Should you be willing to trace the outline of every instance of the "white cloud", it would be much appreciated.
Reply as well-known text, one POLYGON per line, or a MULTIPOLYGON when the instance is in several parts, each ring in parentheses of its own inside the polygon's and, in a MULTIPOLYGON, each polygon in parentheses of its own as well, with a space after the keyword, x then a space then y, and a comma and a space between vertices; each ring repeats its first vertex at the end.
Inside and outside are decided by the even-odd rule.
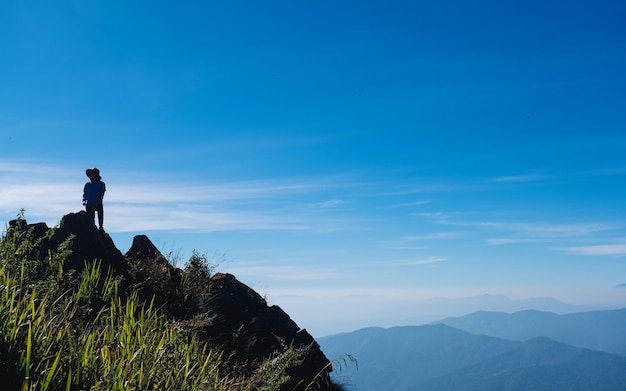
POLYGON ((466 227, 477 229, 488 229, 500 231, 513 232, 523 237, 518 239, 529 240, 536 240, 542 238, 562 238, 584 236, 596 233, 614 230, 622 227, 615 224, 598 222, 582 223, 556 223, 534 222, 512 221, 482 221, 462 220, 458 217, 464 215, 459 213, 451 213, 431 212, 429 213, 421 213, 417 216, 430 220, 436 224, 453 226, 466 227))
POLYGON ((458 238, 463 236, 464 234, 463 232, 453 231, 448 231, 444 232, 438 232, 430 234, 422 235, 418 235, 404 236, 397 239, 397 242, 402 243, 421 241, 437 240, 458 238))
POLYGON ((420 265, 429 265, 447 261, 447 257, 437 256, 429 256, 427 257, 419 257, 414 259, 395 261, 394 264, 403 266, 420 265))
POLYGON ((466 225, 470 225, 466 223, 455 223, 450 221, 459 215, 459 213, 430 212, 424 212, 422 213, 413 214, 413 216, 420 217, 431 221, 437 224, 448 225, 460 225, 458 226, 466 225))
POLYGON ((504 245, 513 244, 528 243, 533 242, 535 241, 530 239, 508 238, 488 238, 484 240, 486 241, 485 242, 490 245, 504 245))
POLYGON ((626 167, 611 167, 613 168, 608 168, 598 169, 581 172, 580 175, 593 176, 607 176, 622 175, 626 174, 626 167))
POLYGON ((595 245, 585 246, 569 247, 564 249, 566 252, 577 255, 626 255, 626 244, 609 244, 607 245, 595 245))
POLYGON ((545 238, 557 238, 583 236, 599 232, 612 230, 619 227, 612 224, 602 223, 580 223, 560 224, 536 222, 529 223, 527 222, 478 222, 474 225, 483 227, 492 228, 509 231, 516 231, 534 238, 538 237, 545 238))
POLYGON ((490 182, 507 183, 535 182, 545 180, 551 177, 546 175, 536 174, 523 174, 521 175, 506 176, 493 178, 489 180, 490 182))
POLYGON ((399 196, 400 195, 409 195, 425 193, 442 193, 457 192, 469 190, 474 190, 480 187, 473 185, 469 185, 458 183, 425 183, 413 184, 408 186, 403 184, 396 190, 385 193, 383 195, 399 196))
MULTIPOLYGON (((177 181, 175 177, 161 178, 161 183, 137 173, 131 177, 124 174, 109 173, 105 180, 107 191, 105 197, 105 226, 109 232, 123 232, 165 230, 185 230, 203 232, 231 230, 297 230, 334 231, 348 229, 356 224, 350 219, 338 216, 321 215, 322 210, 334 210, 329 207, 343 203, 338 198, 318 204, 326 208, 307 208, 320 193, 338 186, 345 186, 345 182, 338 184, 332 178, 294 179, 290 178, 236 181, 216 183, 188 183, 177 181), (107 177, 116 179, 109 183, 107 177), (135 178, 144 178, 143 183, 135 178)), ((13 219, 23 207, 27 221, 43 221, 52 226, 58 223, 63 215, 82 210, 82 191, 84 183, 81 171, 77 179, 76 170, 23 162, 0 161, 0 221, 13 219)))
POLYGON ((342 277, 338 273, 330 269, 287 266, 273 266, 266 265, 262 266, 251 266, 229 267, 226 271, 239 277, 251 276, 256 279, 263 278, 270 280, 293 281, 304 281, 327 280, 333 278, 342 277))
POLYGON ((427 246, 419 246, 401 245, 395 245, 388 247, 393 250, 412 251, 419 251, 424 250, 430 248, 427 246))
POLYGON ((222 183, 208 185, 177 183, 154 183, 118 184, 109 187, 106 198, 115 202, 144 204, 148 203, 157 204, 172 202, 180 203, 187 202, 207 202, 253 200, 262 200, 270 198, 285 198, 296 193, 306 193, 319 191, 324 185, 320 183, 289 183, 287 179, 283 181, 249 181, 222 183))
POLYGON ((403 207, 401 208, 408 207, 420 206, 425 205, 430 203, 433 201, 427 200, 420 200, 422 201, 417 201, 405 203, 400 204, 391 206, 392 207, 403 207))
POLYGON ((330 208, 345 204, 344 200, 337 199, 333 199, 331 200, 325 201, 309 205, 312 207, 317 208, 330 208))
POLYGON ((249 230, 305 230, 310 229, 314 222, 310 220, 306 220, 304 216, 286 216, 256 211, 238 211, 215 207, 210 209, 203 205, 145 205, 111 204, 105 206, 106 224, 109 230, 120 232, 167 230, 170 231, 185 231, 206 232, 236 230, 240 229, 249 230))
POLYGON ((59 166, 37 163, 30 161, 21 161, 0 159, 0 177, 5 179, 10 178, 20 179, 25 182, 29 182, 40 178, 61 177, 70 177, 70 175, 76 175, 76 170, 69 170, 59 166))

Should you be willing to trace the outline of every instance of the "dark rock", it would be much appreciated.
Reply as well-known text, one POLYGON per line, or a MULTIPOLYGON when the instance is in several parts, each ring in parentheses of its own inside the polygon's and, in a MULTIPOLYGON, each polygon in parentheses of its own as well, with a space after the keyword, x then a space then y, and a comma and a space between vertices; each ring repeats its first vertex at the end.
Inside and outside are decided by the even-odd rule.
POLYGON ((110 236, 103 231, 99 231, 92 220, 85 211, 67 214, 62 218, 58 227, 50 229, 45 223, 28 224, 25 219, 10 220, 7 237, 17 231, 22 233, 20 240, 30 239, 33 247, 32 252, 28 255, 40 260, 47 258, 50 251, 57 252, 64 243, 70 242, 67 247, 71 252, 63 267, 67 270, 83 270, 86 262, 100 261, 105 269, 110 267, 115 274, 125 274, 128 269, 126 261, 121 253, 115 246, 110 236))
POLYGON ((194 316, 197 309, 188 300, 182 287, 182 271, 172 265, 154 245, 146 235, 138 235, 133 238, 132 245, 125 255, 125 259, 130 266, 133 280, 142 286, 138 293, 141 299, 146 301, 153 300, 156 307, 162 309, 170 318, 181 319, 188 319, 194 316))
POLYGON ((215 316, 212 324, 205 326, 202 332, 208 339, 220 346, 229 354, 228 359, 238 363, 254 364, 259 358, 269 358, 273 352, 283 351, 288 346, 299 348, 308 347, 304 362, 299 366, 291 368, 288 372, 291 380, 283 389, 303 390, 319 373, 323 377, 327 377, 330 370, 329 362, 314 339, 306 330, 302 329, 278 306, 268 306, 264 298, 246 285, 238 281, 233 275, 218 273, 210 279, 210 290, 209 307, 215 316))
POLYGON ((109 235, 102 231, 99 231, 91 218, 84 210, 80 212, 67 214, 63 217, 57 229, 55 229, 48 242, 51 248, 56 248, 67 239, 73 236, 71 249, 72 253, 65 267, 78 270, 83 270, 85 262, 101 261, 105 271, 109 266, 115 274, 126 274, 128 266, 124 257, 121 252, 117 249, 109 235))
POLYGON ((154 298, 155 304, 173 318, 186 319, 203 311, 210 320, 194 330, 200 338, 210 341, 224 352, 225 364, 231 368, 239 368, 242 375, 249 375, 260 362, 278 352, 282 352, 289 346, 296 348, 308 348, 302 364, 287 371, 291 381, 283 386, 284 390, 303 390, 321 372, 321 384, 327 383, 330 370, 329 362, 314 339, 306 330, 302 329, 278 306, 269 306, 263 297, 230 274, 218 273, 206 280, 198 276, 186 276, 195 287, 181 287, 182 273, 180 269, 174 268, 145 235, 134 236, 132 245, 125 255, 127 262, 142 274, 139 279, 151 282, 144 284, 155 288, 151 294, 154 298), (206 294, 206 300, 201 306, 194 302, 188 302, 199 294, 206 294))
POLYGON ((150 270, 155 273, 167 276, 168 279, 173 279, 176 284, 180 284, 181 270, 174 267, 168 260, 154 245, 146 235, 137 235, 133 238, 133 242, 131 247, 124 256, 128 264, 133 265, 134 270, 150 270))
POLYGON ((169 268, 174 269, 169 262, 150 240, 146 235, 136 235, 133 239, 132 245, 125 255, 126 259, 144 263, 147 262, 169 268))
MULTIPOLYGON (((28 235, 32 238, 40 238, 44 236, 49 229, 46 223, 40 222, 42 223, 28 224, 26 220, 22 219, 17 219, 9 221, 9 226, 7 232, 7 236, 12 236, 16 232, 22 233, 22 235, 28 235)), ((19 239, 23 239, 26 237, 24 236, 19 239)))

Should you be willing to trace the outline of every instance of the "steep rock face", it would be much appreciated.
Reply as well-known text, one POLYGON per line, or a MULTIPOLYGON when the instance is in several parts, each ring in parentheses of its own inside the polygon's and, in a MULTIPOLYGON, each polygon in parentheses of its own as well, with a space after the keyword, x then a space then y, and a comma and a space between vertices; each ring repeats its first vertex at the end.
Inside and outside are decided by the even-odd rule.
POLYGON ((141 282, 142 288, 139 292, 140 298, 147 301, 153 300, 156 307, 161 309, 170 317, 176 319, 188 319, 196 316, 198 308, 190 302, 182 285, 182 271, 172 266, 163 254, 157 249, 146 235, 138 235, 133 238, 133 242, 131 247, 124 256, 131 270, 131 280, 141 282))
POLYGON ((136 235, 133 239, 132 245, 125 255, 125 259, 137 262, 146 262, 155 265, 157 265, 164 269, 174 270, 175 269, 163 255, 149 239, 146 235, 136 235))
POLYGON ((319 373, 326 374, 329 362, 322 352, 318 344, 306 330, 301 328, 278 306, 268 306, 265 300, 256 292, 236 279, 233 275, 218 273, 210 279, 210 293, 208 306, 215 315, 212 323, 201 330, 206 337, 229 352, 228 360, 246 363, 250 363, 259 357, 268 357, 268 352, 281 351, 287 346, 302 347, 308 347, 306 358, 300 366, 292 368, 289 374, 292 379, 306 380, 298 386, 295 381, 285 388, 297 390, 304 389, 309 382, 319 373))
POLYGON ((28 239, 33 244, 30 256, 45 259, 51 252, 70 251, 64 269, 83 270, 86 262, 100 261, 105 269, 110 267, 114 274, 122 277, 126 287, 133 283, 141 285, 140 296, 146 300, 155 299, 155 303, 169 318, 193 320, 199 316, 206 320, 193 328, 199 337, 219 347, 224 353, 225 365, 239 368, 244 375, 265 359, 292 346, 296 348, 307 348, 300 365, 288 369, 290 381, 281 388, 285 390, 304 390, 312 381, 317 380, 321 387, 309 389, 337 389, 329 383, 330 364, 317 343, 307 331, 300 328, 279 306, 268 306, 263 297, 231 275, 220 273, 201 279, 183 281, 183 271, 172 266, 145 235, 135 236, 132 246, 124 256, 116 247, 109 235, 98 230, 91 218, 83 211, 65 215, 57 228, 50 228, 44 223, 28 224, 24 219, 12 220, 6 233, 23 232, 19 240, 28 239), (197 289, 205 293, 201 304, 188 302, 189 284, 195 284, 197 289))
MULTIPOLYGON (((287 372, 292 380, 283 387, 287 390, 302 390, 321 373, 321 384, 326 383, 330 372, 329 360, 325 357, 317 343, 307 331, 300 328, 279 306, 268 306, 264 298, 230 274, 218 273, 205 280, 199 279, 190 283, 202 285, 202 290, 207 291, 207 297, 202 306, 207 311, 201 315, 211 320, 194 329, 201 338, 209 341, 223 350, 226 364, 240 368, 242 373, 246 373, 262 360, 270 357, 274 352, 283 351, 288 346, 308 348, 303 363, 287 372)), ((132 245, 125 255, 127 262, 141 270, 159 270, 171 277, 160 281, 164 291, 170 294, 167 298, 155 297, 171 315, 178 318, 183 318, 193 311, 186 307, 184 294, 180 292, 181 280, 181 270, 174 268, 145 235, 134 236, 132 245)))

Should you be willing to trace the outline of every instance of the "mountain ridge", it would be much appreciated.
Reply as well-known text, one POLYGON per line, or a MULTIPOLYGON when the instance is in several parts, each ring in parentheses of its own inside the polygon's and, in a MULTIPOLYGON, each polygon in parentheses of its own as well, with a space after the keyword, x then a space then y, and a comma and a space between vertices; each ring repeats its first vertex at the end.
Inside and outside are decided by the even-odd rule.
POLYGON ((523 385, 523 389, 534 390, 545 390, 566 389, 570 391, 601 390, 620 390, 626 383, 626 376, 613 370, 603 371, 602 379, 604 384, 598 382, 598 377, 595 373, 601 368, 626 368, 626 358, 602 352, 566 345, 545 337, 537 337, 523 343, 520 347, 446 375, 438 378, 428 380, 420 384, 420 391, 445 391, 462 389, 466 391, 492 391, 522 389, 517 385, 523 385))
POLYGON ((536 337, 544 336, 569 345, 626 356, 626 329, 622 325, 626 324, 626 308, 617 310, 607 310, 560 314, 534 310, 527 310, 511 313, 479 311, 461 317, 447 318, 435 323, 442 323, 468 332, 508 339, 521 341, 536 337))
POLYGON ((378 296, 360 295, 328 296, 311 296, 285 295, 274 297, 273 301, 277 303, 299 322, 308 325, 307 329, 316 337, 323 337, 345 332, 355 331, 365 327, 392 327, 400 325, 421 325, 436 322, 448 317, 457 317, 481 310, 500 312, 514 312, 529 309, 534 309, 562 314, 569 313, 603 310, 608 308, 595 306, 571 304, 557 299, 544 297, 523 299, 514 299, 501 294, 486 294, 455 298, 436 297, 425 299, 391 299, 378 296), (314 314, 321 312, 334 313, 333 319, 320 319, 314 314), (371 311, 372 307, 377 308, 375 312, 371 311))
POLYGON ((524 341, 518 341, 464 331, 443 323, 434 323, 430 325, 383 328, 375 327, 319 338, 318 342, 326 355, 352 354, 358 361, 360 370, 353 372, 346 370, 341 376, 350 379, 360 391, 371 391, 385 389, 394 390, 449 391, 462 389, 466 391, 527 390, 543 391, 559 389, 578 390, 590 389, 620 391, 626 389, 626 356, 568 345, 546 337, 534 337, 524 341), (573 386, 573 378, 578 385, 573 386))

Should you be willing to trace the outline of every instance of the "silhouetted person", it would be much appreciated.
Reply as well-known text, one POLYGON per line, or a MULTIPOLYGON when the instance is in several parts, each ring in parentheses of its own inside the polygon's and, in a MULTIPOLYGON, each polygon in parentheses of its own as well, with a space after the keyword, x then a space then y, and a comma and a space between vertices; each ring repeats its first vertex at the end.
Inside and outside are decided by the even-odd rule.
POLYGON ((99 229, 103 231, 103 198, 106 190, 105 183, 101 181, 100 171, 96 168, 91 169, 87 169, 86 174, 90 181, 85 184, 83 194, 83 204, 86 208, 86 212, 95 220, 95 214, 98 213, 98 219, 99 229))

